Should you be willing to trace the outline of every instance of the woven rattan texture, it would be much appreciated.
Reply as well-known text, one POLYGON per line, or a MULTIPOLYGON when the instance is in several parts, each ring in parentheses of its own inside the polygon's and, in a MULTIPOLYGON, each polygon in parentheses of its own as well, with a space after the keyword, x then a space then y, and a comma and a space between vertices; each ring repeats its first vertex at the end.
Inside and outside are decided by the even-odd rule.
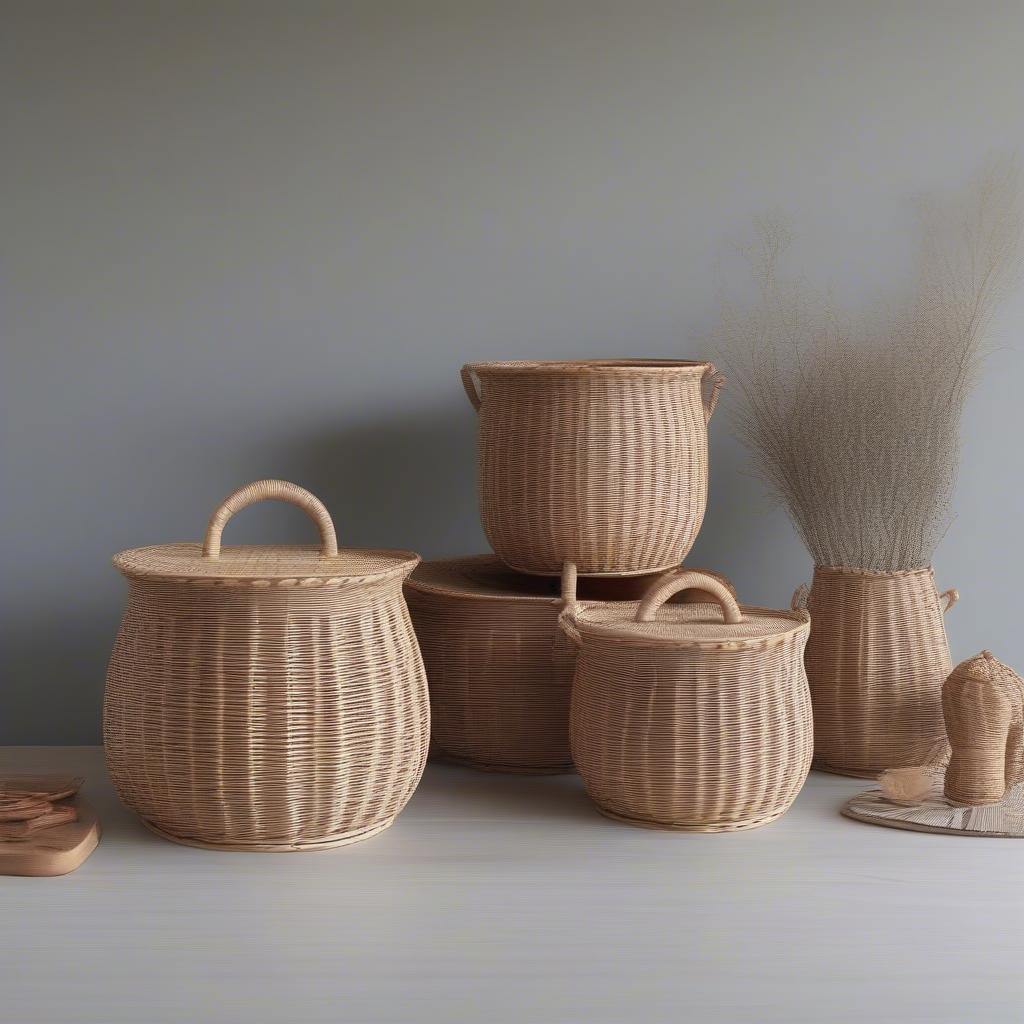
POLYGON ((997 803, 1004 799, 1006 792, 1024 781, 1024 679, 986 651, 955 666, 943 687, 942 698, 946 727, 951 747, 951 758, 945 774, 944 791, 949 801, 972 806, 997 803))
POLYGON ((924 798, 911 806, 894 803, 879 789, 872 789, 849 800, 841 810, 848 817, 874 825, 918 832, 980 837, 1024 838, 1024 784, 1016 786, 998 803, 980 806, 962 806, 952 802, 944 795, 941 783, 924 798))
POLYGON ((419 559, 413 552, 382 550, 340 548, 334 556, 323 556, 314 545, 243 545, 225 546, 217 558, 203 557, 201 544, 182 542, 138 548, 119 553, 114 559, 115 566, 126 575, 178 581, 197 580, 220 581, 225 585, 286 586, 318 586, 386 576, 405 576, 419 559))
POLYGON ((429 711, 424 672, 397 578, 354 587, 254 589, 134 580, 108 674, 104 727, 109 772, 123 801, 164 834, 202 844, 270 849, 331 845, 380 830, 390 824, 414 791, 425 765, 429 732, 429 711))
POLYGON ((177 580, 143 570, 136 550, 114 559, 129 578, 129 601, 109 666, 104 711, 105 746, 109 770, 118 794, 155 832, 183 843, 227 849, 270 850, 314 849, 354 842, 386 828, 409 799, 423 772, 429 740, 429 706, 424 668, 402 593, 402 583, 418 559, 409 553, 350 552, 344 558, 371 571, 365 575, 290 577, 299 561, 279 547, 246 548, 244 556, 221 550, 221 532, 233 513, 256 501, 271 498, 297 504, 315 519, 321 535, 320 553, 305 551, 301 563, 317 572, 339 561, 334 526, 322 504, 312 494, 286 481, 264 480, 242 487, 224 500, 211 517, 200 555, 190 549, 186 561, 241 573, 242 579, 198 572, 177 580))
MULTIPOLYGON (((592 799, 603 813, 638 825, 673 830, 707 832, 733 831, 762 825, 782 815, 794 801, 810 769, 813 743, 810 700, 802 658, 809 628, 807 613, 778 613, 791 620, 792 630, 771 636, 705 646, 686 639, 678 647, 662 642, 649 643, 637 634, 600 633, 587 628, 588 609, 582 609, 577 620, 582 638, 571 704, 571 744, 575 763, 592 799)), ((695 622, 722 615, 716 606, 696 605, 670 613, 692 615, 695 622)))
MULTIPOLYGON (((805 658, 814 711, 816 767, 851 776, 874 777, 887 768, 916 766, 926 763, 935 746, 946 739, 941 704, 941 689, 951 667, 942 606, 931 569, 886 573, 818 566, 815 571, 807 603, 813 624, 805 658)), ((955 593, 948 592, 947 602, 955 601, 955 593)))
MULTIPOLYGON (((435 755, 486 770, 525 773, 573 772, 569 741, 569 705, 576 650, 558 628, 561 583, 555 579, 513 573, 495 557, 487 555, 423 563, 406 582, 405 593, 426 666, 430 692, 432 745, 435 755)), ((613 579, 580 579, 578 595, 590 609, 592 600, 609 601, 619 616, 634 614, 651 577, 613 579)), ((678 601, 692 598, 692 592, 678 595, 678 601)))
POLYGON ((473 364, 462 371, 468 394, 479 408, 479 458, 481 521, 494 552, 511 567, 524 572, 558 575, 565 560, 574 561, 581 575, 636 575, 678 567, 692 547, 704 517, 708 481, 707 423, 722 382, 710 364, 694 363, 473 364), (701 396, 705 375, 710 381, 708 398, 701 396))
POLYGON ((802 629, 802 618, 795 618, 792 613, 744 606, 743 621, 733 624, 723 622, 721 610, 716 604, 701 603, 685 606, 663 606, 654 622, 637 622, 621 607, 588 607, 579 611, 576 622, 583 636, 605 635, 639 643, 663 642, 677 647, 685 644, 722 647, 737 641, 763 639, 802 629))

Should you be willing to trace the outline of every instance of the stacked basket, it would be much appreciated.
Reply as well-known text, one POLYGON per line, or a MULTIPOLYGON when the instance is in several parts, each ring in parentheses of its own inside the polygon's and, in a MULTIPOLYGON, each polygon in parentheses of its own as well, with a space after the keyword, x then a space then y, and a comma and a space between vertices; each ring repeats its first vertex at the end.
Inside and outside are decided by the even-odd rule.
POLYGON ((405 583, 406 596, 428 674, 434 755, 487 770, 533 773, 572 771, 574 761, 598 806, 616 816, 657 827, 714 830, 747 827, 779 816, 794 798, 810 766, 810 714, 801 659, 807 634, 807 614, 739 609, 727 581, 716 574, 681 571, 704 518, 708 479, 708 425, 723 382, 713 365, 695 361, 482 362, 462 368, 467 395, 479 414, 480 519, 496 555, 422 564, 405 583), (620 624, 636 618, 648 593, 659 593, 662 619, 683 622, 681 644, 705 652, 685 669, 663 660, 645 667, 629 628, 611 631, 621 669, 603 693, 597 714, 576 656, 577 644, 587 649, 587 617, 620 624), (632 776, 647 803, 635 807, 623 782, 632 776))
POLYGON ((332 518, 315 495, 282 480, 257 481, 231 494, 213 511, 203 543, 164 544, 121 552, 114 562, 129 581, 130 597, 108 671, 104 719, 108 766, 119 793, 153 831, 181 843, 229 850, 312 850, 359 841, 387 828, 409 799, 423 771, 429 734, 435 755, 485 770, 527 773, 579 772, 600 811, 631 823, 672 830, 728 831, 770 822, 789 807, 810 769, 812 729, 804 658, 809 613, 741 607, 723 576, 682 568, 704 518, 708 478, 708 425, 723 382, 711 364, 677 360, 480 363, 463 368, 465 388, 480 417, 481 518, 495 554, 421 564, 411 551, 339 549, 332 518), (319 528, 319 546, 221 546, 222 531, 236 512, 268 498, 304 508, 319 528))

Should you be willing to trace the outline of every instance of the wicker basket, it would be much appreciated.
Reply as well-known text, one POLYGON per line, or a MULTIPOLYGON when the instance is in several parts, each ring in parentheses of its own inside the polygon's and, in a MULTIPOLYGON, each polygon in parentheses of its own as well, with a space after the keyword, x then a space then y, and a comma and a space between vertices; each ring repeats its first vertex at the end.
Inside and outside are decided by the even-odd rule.
POLYGON ((792 803, 809 773, 813 745, 810 700, 802 658, 810 627, 808 614, 738 606, 728 590, 704 574, 683 572, 653 586, 633 617, 625 618, 619 608, 568 608, 562 618, 563 628, 580 646, 571 710, 571 746, 576 766, 599 810, 610 817, 650 828, 702 832, 734 831, 759 826, 780 817, 792 803), (716 604, 664 606, 673 591, 698 586, 714 594, 716 604))
POLYGON ((805 659, 814 710, 816 768, 854 777, 874 778, 884 769, 922 765, 945 736, 941 700, 942 686, 952 666, 942 615, 958 598, 954 589, 938 595, 931 569, 884 573, 865 570, 817 566, 808 597, 801 587, 794 596, 794 608, 806 603, 813 623, 805 659))
POLYGON ((406 551, 338 550, 333 525, 325 507, 307 491, 283 481, 261 481, 240 489, 224 501, 211 517, 204 544, 170 544, 124 551, 113 562, 129 580, 130 597, 108 672, 104 722, 108 767, 121 798, 153 831, 188 845, 241 850, 309 850, 341 845, 369 837, 388 827, 414 791, 425 765, 429 731, 429 709, 424 670, 400 588, 419 557, 406 551), (230 516, 254 501, 280 499, 305 508, 320 528, 321 546, 220 547, 221 532, 230 516))
POLYGON ((979 806, 1002 802, 1009 790, 1024 782, 1024 680, 1008 666, 1000 662, 987 650, 955 667, 943 686, 942 697, 944 716, 952 751, 944 782, 944 794, 951 802, 968 806, 979 806))
POLYGON ((707 426, 723 382, 712 364, 691 361, 573 361, 471 363, 461 370, 466 391, 480 415, 479 436, 481 520, 494 552, 509 566, 526 573, 558 575, 565 560, 573 561, 581 575, 641 575, 678 567, 692 547, 705 513, 708 469, 707 426), (711 385, 706 399, 701 390, 706 379, 711 385))
MULTIPOLYGON (((576 600, 576 574, 567 566, 561 587, 555 578, 517 574, 492 555, 483 555, 422 563, 405 583, 405 595, 427 669, 431 706, 432 753, 436 757, 484 770, 528 774, 572 773, 568 723, 575 650, 557 627, 563 599, 576 600)), ((649 577, 579 580, 579 597, 587 602, 615 602, 624 615, 636 609, 638 600, 651 582, 649 577)), ((707 595, 690 589, 677 595, 679 601, 709 600, 707 595)))

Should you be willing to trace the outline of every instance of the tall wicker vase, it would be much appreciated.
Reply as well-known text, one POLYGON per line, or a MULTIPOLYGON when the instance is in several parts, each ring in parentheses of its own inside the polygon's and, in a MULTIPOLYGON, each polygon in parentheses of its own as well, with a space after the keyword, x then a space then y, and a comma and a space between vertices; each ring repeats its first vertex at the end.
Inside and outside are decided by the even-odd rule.
POLYGON ((508 566, 525 573, 558 575, 565 561, 574 562, 580 575, 628 576, 657 572, 679 566, 694 543, 705 513, 708 475, 707 425, 724 381, 710 363, 666 360, 472 363, 461 370, 466 391, 479 416, 479 457, 481 520, 492 549, 508 566))
POLYGON ((807 606, 813 622, 805 658, 814 714, 815 767, 851 777, 873 777, 886 769, 922 765, 945 738, 941 693, 952 666, 943 617, 959 596, 954 589, 938 594, 931 568, 895 572, 816 566, 809 594, 802 586, 794 597, 794 607, 807 606))
POLYGON ((270 480, 252 484, 227 497, 211 517, 204 544, 165 544, 121 552, 113 561, 129 581, 129 601, 109 666, 103 715, 107 763, 119 796, 153 831, 183 844, 229 850, 282 851, 323 849, 365 839, 389 826, 414 792, 425 766, 429 737, 429 709, 424 668, 402 593, 402 583, 420 560, 411 552, 338 548, 333 523, 315 496, 291 483, 270 480), (236 510, 269 497, 305 508, 320 528, 321 546, 221 546, 221 530, 236 510))

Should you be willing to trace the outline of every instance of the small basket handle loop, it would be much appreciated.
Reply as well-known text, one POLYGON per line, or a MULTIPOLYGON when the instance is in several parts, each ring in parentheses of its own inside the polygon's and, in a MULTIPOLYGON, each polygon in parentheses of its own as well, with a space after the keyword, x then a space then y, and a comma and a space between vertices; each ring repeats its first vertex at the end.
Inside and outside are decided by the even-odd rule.
POLYGON ((810 588, 807 583, 802 583, 794 591, 791 601, 791 610, 795 612, 806 610, 808 606, 808 601, 810 588))
POLYGON ((709 363, 701 379, 702 399, 704 409, 705 425, 709 422, 717 405, 721 391, 726 382, 726 378, 717 369, 714 365, 709 363), (709 382, 711 386, 710 391, 705 398, 704 391, 704 382, 709 382))
POLYGON ((204 538, 203 557, 216 558, 220 555, 222 533, 227 522, 239 511, 257 502, 265 500, 281 500, 297 506, 307 512, 317 525, 321 540, 321 555, 325 557, 335 557, 338 551, 335 527, 324 504, 310 492, 295 484, 281 480, 261 480, 243 486, 225 498, 211 515, 204 538))
POLYGON ((656 582, 641 601, 636 614, 635 622, 654 622, 657 611, 670 597, 682 590, 694 588, 709 592, 720 605, 723 613, 724 621, 729 624, 737 624, 743 622, 743 616, 737 603, 727 587, 719 580, 707 574, 693 571, 683 571, 667 579, 656 582))
POLYGON ((461 369, 461 377, 464 388, 468 398, 475 410, 479 411, 482 401, 478 380, 474 375, 474 364, 465 364, 461 369))
POLYGON ((561 580, 561 603, 562 607, 558 617, 558 626, 571 641, 578 646, 582 646, 582 635, 575 623, 575 615, 577 603, 577 584, 578 576, 576 564, 567 560, 563 565, 561 580))
POLYGON ((954 587, 945 591, 939 595, 941 600, 945 602, 942 610, 943 614, 947 613, 959 600, 959 592, 954 587))
POLYGON ((576 564, 571 561, 566 561, 563 565, 561 577, 561 601, 565 607, 574 607, 577 601, 577 588, 578 574, 576 564))

